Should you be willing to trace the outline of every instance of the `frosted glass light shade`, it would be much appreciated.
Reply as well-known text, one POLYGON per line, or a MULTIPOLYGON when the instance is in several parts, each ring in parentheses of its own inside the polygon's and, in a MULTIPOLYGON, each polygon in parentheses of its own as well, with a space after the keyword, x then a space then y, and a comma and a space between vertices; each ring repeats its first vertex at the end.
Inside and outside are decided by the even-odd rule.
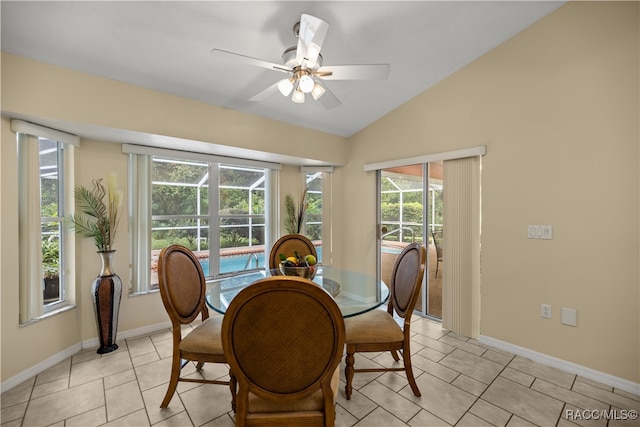
POLYGON ((291 92, 293 88, 293 82, 289 79, 284 79, 279 82, 278 82, 277 86, 279 90, 283 96, 288 96, 291 92))
POLYGON ((313 90, 315 83, 312 77, 306 74, 299 78, 299 88, 302 92, 306 93, 310 93, 313 90))
POLYGON ((294 92, 291 99, 292 99, 293 102, 300 103, 304 103, 305 101, 305 94, 299 88, 294 91, 294 92))
POLYGON ((314 100, 318 100, 325 92, 325 88, 319 84, 317 83, 316 82, 311 93, 314 99, 314 100))

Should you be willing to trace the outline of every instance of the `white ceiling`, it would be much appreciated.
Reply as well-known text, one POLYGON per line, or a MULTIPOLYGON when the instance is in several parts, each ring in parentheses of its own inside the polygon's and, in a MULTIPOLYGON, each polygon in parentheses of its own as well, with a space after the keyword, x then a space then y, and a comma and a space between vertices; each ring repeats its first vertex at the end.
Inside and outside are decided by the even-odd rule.
POLYGON ((346 137, 360 130, 561 6, 565 2, 521 1, 259 1, 111 1, 3 1, 1 5, 1 37, 2 51, 112 79, 346 137), (329 111, 310 98, 305 104, 297 104, 279 94, 260 102, 250 102, 249 98, 284 77, 280 72, 216 59, 209 51, 214 48, 230 51, 280 64, 283 50, 298 43, 291 29, 304 12, 329 22, 329 30, 322 49, 325 65, 389 63, 391 71, 387 81, 327 81, 327 85, 343 104, 329 111))

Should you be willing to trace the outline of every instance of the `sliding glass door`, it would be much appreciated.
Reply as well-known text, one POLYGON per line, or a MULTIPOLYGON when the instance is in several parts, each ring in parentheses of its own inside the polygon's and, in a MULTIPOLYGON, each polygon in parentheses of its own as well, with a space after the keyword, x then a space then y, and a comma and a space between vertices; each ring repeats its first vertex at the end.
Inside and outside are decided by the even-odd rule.
POLYGON ((415 308, 423 315, 438 319, 442 319, 442 278, 444 274, 444 266, 442 260, 443 212, 442 203, 443 189, 442 162, 437 162, 396 167, 379 170, 379 231, 378 236, 379 252, 379 275, 385 282, 389 283, 395 261, 398 255, 407 244, 414 242, 423 243, 428 249, 427 270, 426 279, 422 291, 422 295, 415 308))

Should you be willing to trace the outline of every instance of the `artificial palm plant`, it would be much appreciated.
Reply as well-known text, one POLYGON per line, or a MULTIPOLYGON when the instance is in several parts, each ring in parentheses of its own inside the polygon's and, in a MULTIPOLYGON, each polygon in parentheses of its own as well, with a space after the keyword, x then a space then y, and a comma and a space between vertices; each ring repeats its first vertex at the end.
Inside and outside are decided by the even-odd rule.
POLYGON ((102 178, 93 180, 93 190, 82 186, 75 187, 76 206, 79 212, 68 217, 75 232, 82 237, 92 238, 99 252, 111 252, 120 218, 120 209, 122 201, 122 191, 117 189, 117 182, 114 174, 109 174, 107 189, 102 185, 102 178))
POLYGON ((308 205, 306 198, 307 194, 307 189, 304 189, 297 206, 292 196, 288 194, 285 197, 285 204, 286 212, 285 227, 288 233, 293 234, 300 234, 308 205))

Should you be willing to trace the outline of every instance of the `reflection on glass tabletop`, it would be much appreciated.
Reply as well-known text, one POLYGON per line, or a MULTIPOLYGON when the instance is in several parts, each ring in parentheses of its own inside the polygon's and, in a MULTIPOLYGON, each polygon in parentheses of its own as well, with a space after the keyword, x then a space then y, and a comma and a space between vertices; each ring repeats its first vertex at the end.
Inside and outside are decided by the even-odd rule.
MULTIPOLYGON (((319 266, 318 270, 312 282, 326 289, 333 297, 337 303, 344 317, 351 317, 374 309, 385 303, 389 295, 389 290, 385 283, 374 276, 363 273, 323 266, 319 266)), ((255 271, 217 280, 207 284, 206 304, 216 312, 224 314, 232 299, 242 290, 256 281, 269 276, 281 275, 279 269, 267 270, 255 271)))

